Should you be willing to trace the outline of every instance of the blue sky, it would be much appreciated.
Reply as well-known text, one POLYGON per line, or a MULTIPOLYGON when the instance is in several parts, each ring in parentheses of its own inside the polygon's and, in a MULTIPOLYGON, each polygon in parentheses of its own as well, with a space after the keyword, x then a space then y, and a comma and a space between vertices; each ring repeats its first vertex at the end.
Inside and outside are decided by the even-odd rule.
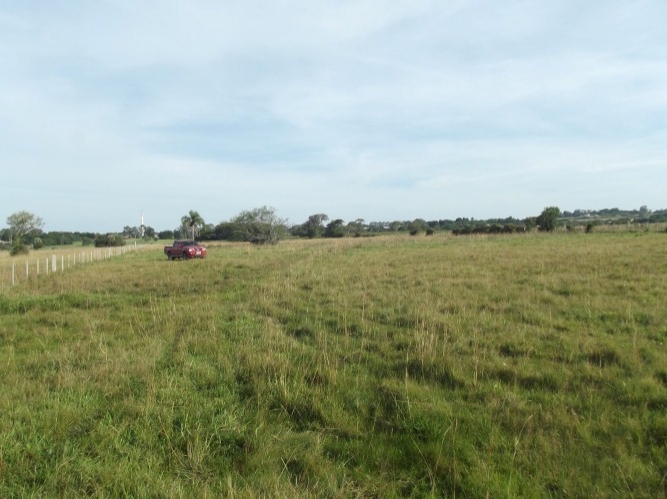
POLYGON ((45 230, 108 232, 139 224, 141 211, 147 224, 159 230, 176 228, 182 215, 193 209, 214 225, 245 210, 267 205, 295 225, 317 212, 348 221, 362 218, 368 221, 531 216, 554 204, 564 210, 612 208, 667 208, 667 6, 665 1, 570 1, 320 0, 230 1, 188 0, 0 1, 0 221, 15 211, 30 210, 45 219, 45 230))

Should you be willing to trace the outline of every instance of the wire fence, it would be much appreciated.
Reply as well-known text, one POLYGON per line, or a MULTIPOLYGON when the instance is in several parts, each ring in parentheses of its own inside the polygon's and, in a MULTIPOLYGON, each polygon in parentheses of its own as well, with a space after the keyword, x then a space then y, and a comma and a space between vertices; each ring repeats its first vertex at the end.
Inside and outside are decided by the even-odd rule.
POLYGON ((52 274, 63 273, 67 270, 78 266, 123 255, 133 251, 149 247, 151 245, 142 245, 135 243, 127 246, 98 248, 82 248, 63 250, 42 250, 26 256, 18 256, 10 257, 6 254, 0 258, 0 289, 6 289, 40 276, 52 274))

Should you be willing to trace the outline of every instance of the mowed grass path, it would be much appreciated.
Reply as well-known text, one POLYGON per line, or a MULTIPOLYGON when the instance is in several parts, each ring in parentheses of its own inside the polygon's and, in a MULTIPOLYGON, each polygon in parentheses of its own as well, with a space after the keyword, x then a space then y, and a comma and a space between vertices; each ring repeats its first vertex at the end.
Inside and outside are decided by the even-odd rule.
POLYGON ((544 235, 456 238, 444 236, 295 241, 260 249, 242 245, 212 245, 206 261, 168 262, 157 248, 39 278, 0 293, 0 496, 124 496, 147 497, 286 496, 615 497, 662 497, 667 489, 667 234, 544 235))

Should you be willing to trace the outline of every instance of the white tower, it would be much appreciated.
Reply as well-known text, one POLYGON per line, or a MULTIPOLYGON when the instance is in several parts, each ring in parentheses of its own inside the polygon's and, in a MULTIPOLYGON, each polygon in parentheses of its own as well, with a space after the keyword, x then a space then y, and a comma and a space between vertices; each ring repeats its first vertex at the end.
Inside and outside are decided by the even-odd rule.
POLYGON ((140 223, 140 230, 141 236, 143 239, 145 232, 144 217, 143 212, 141 212, 140 223))

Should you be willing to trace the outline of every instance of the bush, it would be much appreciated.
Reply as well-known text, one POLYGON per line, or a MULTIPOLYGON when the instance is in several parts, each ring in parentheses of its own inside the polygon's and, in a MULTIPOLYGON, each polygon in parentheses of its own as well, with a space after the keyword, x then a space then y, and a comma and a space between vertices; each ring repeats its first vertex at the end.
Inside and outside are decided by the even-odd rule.
POLYGON ((229 222, 239 228, 244 240, 256 245, 275 245, 284 237, 287 232, 286 221, 277 216, 274 208, 273 209, 265 206, 248 211, 243 211, 229 222))
POLYGON ((595 224, 591 222, 590 222, 586 225, 585 232, 586 233, 592 233, 594 228, 595 224))
POLYGON ((267 223, 250 223, 244 225, 244 236, 246 241, 256 245, 276 245, 281 237, 282 237, 280 231, 272 225, 267 223))
POLYGON ((41 238, 35 238, 33 241, 33 249, 38 250, 44 247, 44 244, 41 238))
POLYGON ((215 227, 214 231, 207 233, 199 239, 204 240, 215 240, 238 241, 246 241, 245 227, 241 224, 228 222, 222 222, 215 227))
POLYGON ((557 225, 557 221, 560 214, 560 211, 558 207, 546 207, 542 212, 537 218, 536 221, 539 227, 540 231, 552 232, 556 229, 557 225))
POLYGON ((95 239, 94 243, 96 247, 106 247, 125 246, 125 240, 121 234, 106 234, 104 235, 98 235, 95 239))
POLYGON ((453 229, 451 234, 455 235, 489 234, 508 234, 523 233, 527 231, 528 227, 524 225, 505 224, 503 227, 498 224, 490 225, 484 224, 486 225, 469 225, 453 229))
POLYGON ((340 238, 344 237, 343 220, 341 219, 337 219, 330 222, 327 226, 324 232, 324 237, 333 238, 340 238))
POLYGON ((15 256, 21 255, 25 255, 29 254, 29 247, 21 243, 17 243, 12 246, 10 250, 10 255, 15 256))
POLYGON ((162 231, 158 232, 158 237, 161 239, 173 239, 175 238, 173 230, 164 230, 166 231, 162 231))

